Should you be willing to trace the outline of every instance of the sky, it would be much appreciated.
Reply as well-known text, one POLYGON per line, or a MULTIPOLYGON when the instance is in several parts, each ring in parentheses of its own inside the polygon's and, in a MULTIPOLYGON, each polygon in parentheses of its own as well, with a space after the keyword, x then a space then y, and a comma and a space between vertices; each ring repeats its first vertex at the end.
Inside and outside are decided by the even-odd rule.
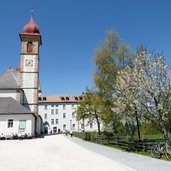
POLYGON ((134 53, 137 45, 142 44, 150 51, 154 50, 159 53, 163 52, 164 55, 168 64, 171 65, 171 0, 14 0, 0 0, 0 36, 1 40, 0 47, 0 74, 6 71, 10 66, 17 68, 20 62, 21 42, 18 34, 23 30, 24 25, 30 20, 32 7, 34 8, 34 12, 33 16, 35 21, 39 26, 42 37, 42 45, 40 49, 40 80, 42 92, 43 95, 65 95, 80 94, 85 91, 86 87, 92 88, 94 86, 93 75, 95 71, 94 58, 95 52, 96 50, 104 39, 107 31, 114 30, 118 32, 122 41, 130 46, 134 53))

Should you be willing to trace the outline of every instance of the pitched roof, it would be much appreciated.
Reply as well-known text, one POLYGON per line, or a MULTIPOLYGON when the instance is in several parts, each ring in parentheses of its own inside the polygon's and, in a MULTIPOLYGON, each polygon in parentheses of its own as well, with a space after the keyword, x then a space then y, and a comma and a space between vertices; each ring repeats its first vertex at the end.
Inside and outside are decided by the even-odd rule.
POLYGON ((20 88, 19 81, 19 71, 16 71, 11 68, 9 69, 4 73, 1 75, 0 76, 0 89, 16 89, 20 88))
POLYGON ((83 97, 80 95, 48 95, 46 96, 40 96, 39 99, 39 103, 49 103, 47 102, 51 103, 54 102, 59 102, 64 103, 62 102, 66 103, 68 102, 69 103, 73 102, 76 103, 81 102, 79 101, 83 100, 83 97))
POLYGON ((10 97, 0 97, 0 114, 33 114, 30 110, 23 106, 18 102, 12 98, 10 97))

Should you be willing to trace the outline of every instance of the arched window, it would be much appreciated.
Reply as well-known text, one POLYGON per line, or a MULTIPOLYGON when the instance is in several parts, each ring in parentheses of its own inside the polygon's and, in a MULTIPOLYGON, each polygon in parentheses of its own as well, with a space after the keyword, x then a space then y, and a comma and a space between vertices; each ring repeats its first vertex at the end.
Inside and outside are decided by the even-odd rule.
POLYGON ((28 53, 32 53, 33 51, 33 46, 34 46, 33 42, 29 41, 27 44, 27 51, 28 53))

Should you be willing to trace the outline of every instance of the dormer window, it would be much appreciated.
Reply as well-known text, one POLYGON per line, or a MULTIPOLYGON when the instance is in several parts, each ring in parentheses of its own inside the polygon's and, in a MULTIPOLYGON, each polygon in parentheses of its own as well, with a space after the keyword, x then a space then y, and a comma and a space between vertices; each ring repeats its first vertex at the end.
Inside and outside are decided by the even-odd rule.
POLYGON ((78 100, 78 97, 75 97, 75 100, 78 100))
POLYGON ((61 100, 65 100, 65 98, 63 97, 61 97, 61 100))

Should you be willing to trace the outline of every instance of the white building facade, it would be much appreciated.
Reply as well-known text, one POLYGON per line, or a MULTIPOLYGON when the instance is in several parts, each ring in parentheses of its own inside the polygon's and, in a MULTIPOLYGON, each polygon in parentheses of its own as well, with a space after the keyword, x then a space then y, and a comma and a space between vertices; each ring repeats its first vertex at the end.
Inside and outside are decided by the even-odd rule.
POLYGON ((53 96, 43 96, 39 97, 39 115, 42 117, 43 121, 44 129, 43 133, 55 133, 69 131, 81 132, 82 131, 97 131, 97 124, 94 122, 89 122, 88 120, 82 121, 77 121, 76 116, 76 110, 79 104, 79 103, 82 99, 82 97, 80 96, 67 95, 63 96, 55 95, 51 95, 53 96))

